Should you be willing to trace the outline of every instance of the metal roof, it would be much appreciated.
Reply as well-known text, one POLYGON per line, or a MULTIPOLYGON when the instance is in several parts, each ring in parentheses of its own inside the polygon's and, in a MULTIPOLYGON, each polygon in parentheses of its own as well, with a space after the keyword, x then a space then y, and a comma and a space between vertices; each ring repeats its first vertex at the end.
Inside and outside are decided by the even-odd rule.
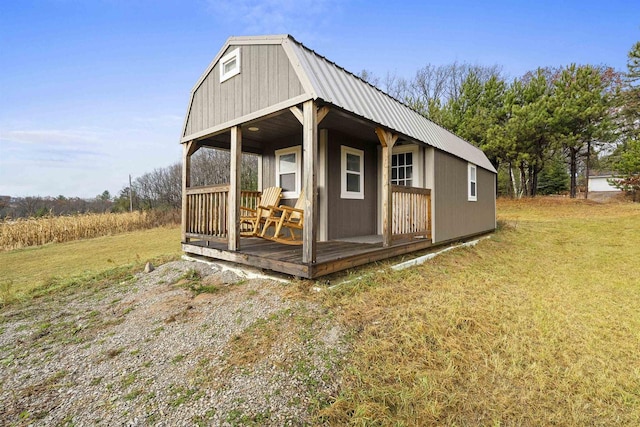
POLYGON ((495 169, 484 153, 478 148, 426 118, 411 108, 300 43, 289 35, 290 45, 313 88, 313 98, 319 99, 383 126, 390 130, 454 155, 495 173, 495 169))

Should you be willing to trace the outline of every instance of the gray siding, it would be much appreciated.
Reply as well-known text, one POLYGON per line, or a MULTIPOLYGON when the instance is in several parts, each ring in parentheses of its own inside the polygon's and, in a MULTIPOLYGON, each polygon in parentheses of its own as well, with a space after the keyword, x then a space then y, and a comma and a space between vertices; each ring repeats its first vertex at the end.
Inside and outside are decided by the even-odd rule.
POLYGON ((328 142, 328 157, 327 161, 328 175, 328 238, 333 239, 357 236, 373 235, 377 233, 377 150, 375 144, 367 143, 329 129, 328 142), (364 183, 365 191, 363 200, 344 199, 340 198, 341 188, 341 145, 359 149, 364 151, 364 183))
POLYGON ((220 83, 219 63, 214 66, 194 93, 187 119, 184 137, 260 110, 303 94, 304 90, 282 46, 275 45, 248 45, 238 46, 230 45, 225 54, 239 47, 241 63, 240 74, 220 83))
POLYGON ((434 219, 435 239, 440 242, 487 231, 494 230, 496 217, 495 206, 494 174, 480 167, 477 168, 477 201, 468 201, 468 162, 436 149, 434 163, 435 176, 434 191, 434 219))
MULTIPOLYGON (((296 135, 292 135, 275 141, 264 144, 264 152, 262 156, 262 169, 263 189, 276 185, 276 178, 275 174, 276 170, 275 159, 275 151, 281 149, 302 145, 302 133, 296 135)), ((292 206, 296 204, 296 199, 290 200, 284 199, 280 202, 283 204, 292 206)), ((302 180, 303 177, 299 178, 302 180)))

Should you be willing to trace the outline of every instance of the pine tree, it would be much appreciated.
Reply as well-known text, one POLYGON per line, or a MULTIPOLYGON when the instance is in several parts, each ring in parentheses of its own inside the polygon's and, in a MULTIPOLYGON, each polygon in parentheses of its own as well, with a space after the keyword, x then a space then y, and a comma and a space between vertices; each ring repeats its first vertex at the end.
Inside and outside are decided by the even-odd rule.
POLYGON ((542 195, 557 194, 563 193, 569 189, 569 175, 567 172, 564 160, 561 155, 555 154, 545 165, 540 174, 537 187, 538 193, 542 195))
POLYGON ((626 144, 626 148, 620 155, 620 159, 615 165, 616 169, 620 175, 619 177, 611 180, 612 184, 621 189, 633 193, 633 201, 640 201, 639 194, 640 196, 640 140, 631 140, 626 144))
POLYGON ((573 64, 562 70, 558 79, 554 82, 555 92, 552 98, 553 123, 557 134, 558 142, 566 152, 569 159, 570 169, 570 196, 575 199, 577 190, 578 161, 580 156, 586 155, 587 172, 588 174, 589 158, 593 147, 602 142, 611 140, 613 136, 612 125, 609 108, 610 104, 609 96, 601 75, 601 71, 591 65, 579 66, 573 64))
POLYGON ((534 72, 528 73, 524 78, 514 81, 503 96, 504 102, 501 113, 502 123, 498 121, 488 132, 488 141, 485 147, 486 152, 497 156, 507 165, 510 181, 514 196, 518 197, 522 195, 536 196, 538 176, 552 152, 551 147, 554 141, 551 123, 551 115, 549 99, 551 94, 551 88, 547 78, 547 70, 539 69, 534 72))

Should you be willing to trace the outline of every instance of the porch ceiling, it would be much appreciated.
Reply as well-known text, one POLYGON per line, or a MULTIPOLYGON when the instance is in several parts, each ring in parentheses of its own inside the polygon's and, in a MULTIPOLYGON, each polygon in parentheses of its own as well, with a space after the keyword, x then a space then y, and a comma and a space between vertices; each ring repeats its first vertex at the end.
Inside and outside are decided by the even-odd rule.
MULTIPOLYGON (((246 123, 241 126, 242 130, 243 150, 260 154, 265 143, 278 140, 293 135, 302 134, 302 125, 289 110, 283 110, 276 114, 246 123), (249 127, 257 127, 259 131, 250 131, 249 127)), ((317 128, 322 129, 329 129, 338 131, 365 141, 378 144, 378 140, 375 130, 375 125, 341 110, 331 107, 330 111, 317 128)), ((201 145, 226 149, 230 148, 230 131, 204 138, 198 141, 201 145)))

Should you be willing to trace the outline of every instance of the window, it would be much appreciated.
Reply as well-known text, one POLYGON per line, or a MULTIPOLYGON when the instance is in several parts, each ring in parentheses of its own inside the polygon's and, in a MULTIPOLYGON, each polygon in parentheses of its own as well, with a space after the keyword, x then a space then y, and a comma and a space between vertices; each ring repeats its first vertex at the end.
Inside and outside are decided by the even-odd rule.
POLYGON ((468 164, 468 201, 477 201, 477 169, 476 165, 468 164))
POLYGON ((341 146, 341 198, 348 199, 364 199, 364 151, 344 146, 341 146))
POLYGON ((414 166, 418 161, 418 147, 415 145, 404 145, 402 146, 394 147, 394 153, 392 154, 391 181, 392 185, 413 186, 419 187, 418 170, 414 170, 414 166))
POLYGON ((298 146, 275 151, 276 161, 276 185, 283 189, 282 198, 296 198, 299 196, 301 184, 301 147, 298 146))
POLYGON ((219 62, 220 66, 220 81, 221 83, 230 78, 240 73, 240 52, 239 48, 237 48, 221 58, 219 62))

